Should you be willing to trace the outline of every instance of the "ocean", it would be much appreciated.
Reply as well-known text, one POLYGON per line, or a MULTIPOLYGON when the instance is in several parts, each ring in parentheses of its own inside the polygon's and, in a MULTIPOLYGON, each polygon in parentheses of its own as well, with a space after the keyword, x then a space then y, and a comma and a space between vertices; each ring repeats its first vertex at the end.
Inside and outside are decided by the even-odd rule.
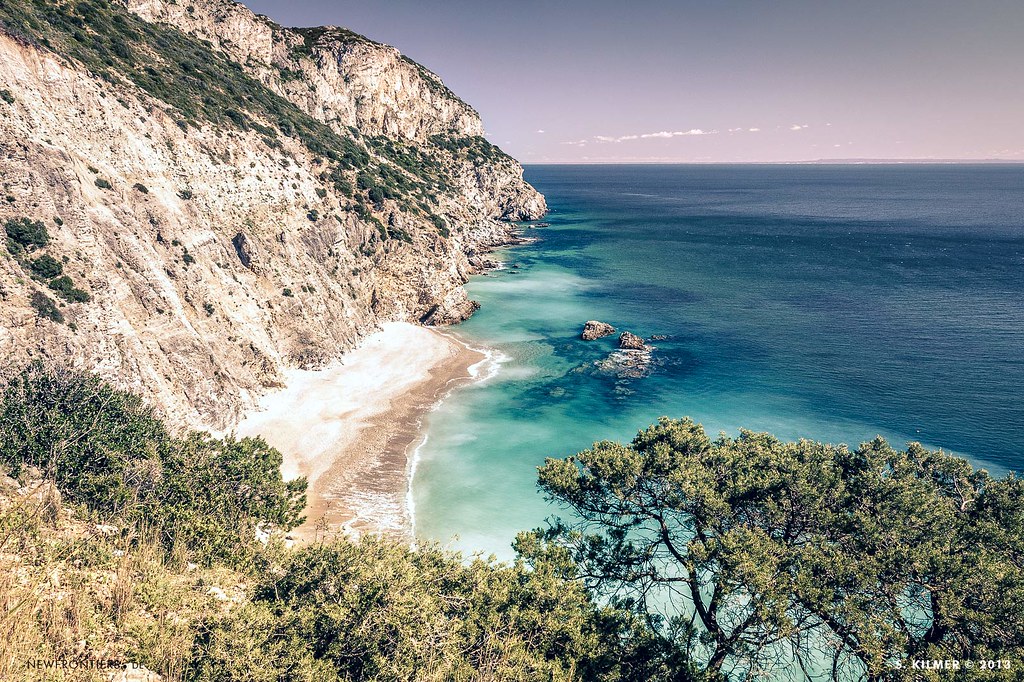
POLYGON ((694 417, 710 432, 767 431, 785 439, 805 438, 854 446, 879 434, 898 445, 913 441, 961 455, 997 475, 1023 468, 1024 451, 1024 165, 561 165, 527 167, 526 177, 549 201, 548 225, 523 230, 536 241, 498 253, 506 268, 474 278, 468 289, 483 308, 453 332, 492 355, 478 382, 457 390, 427 418, 425 442, 418 448, 411 496, 417 537, 461 549, 512 558, 510 544, 517 531, 538 527, 559 511, 536 492, 536 468, 548 457, 566 457, 601 439, 625 441, 662 415, 694 417), (655 340, 651 375, 635 379, 602 372, 596 365, 614 351, 617 335, 588 343, 578 338, 584 321, 595 319, 655 340))

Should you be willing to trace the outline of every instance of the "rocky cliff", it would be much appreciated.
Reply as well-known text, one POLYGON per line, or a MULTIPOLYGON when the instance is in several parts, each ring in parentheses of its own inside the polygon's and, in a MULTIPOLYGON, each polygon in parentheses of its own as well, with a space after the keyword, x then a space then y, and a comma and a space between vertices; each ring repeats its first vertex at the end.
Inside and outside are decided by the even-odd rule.
POLYGON ((334 360, 385 319, 451 324, 474 310, 462 287, 482 251, 514 239, 512 220, 538 218, 545 210, 543 198, 522 180, 522 167, 483 138, 479 115, 447 89, 436 76, 392 49, 340 28, 286 29, 228 0, 5 0, 0 6, 0 216, 7 243, 0 243, 0 356, 13 365, 41 357, 68 359, 149 397, 173 423, 220 428, 229 425, 291 366, 315 367, 334 360))

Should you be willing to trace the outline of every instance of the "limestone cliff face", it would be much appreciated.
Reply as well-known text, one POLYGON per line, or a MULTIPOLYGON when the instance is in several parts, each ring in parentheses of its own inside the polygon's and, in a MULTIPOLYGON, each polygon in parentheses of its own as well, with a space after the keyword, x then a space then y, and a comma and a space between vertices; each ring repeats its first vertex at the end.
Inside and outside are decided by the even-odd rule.
POLYGON ((452 323, 473 312, 463 288, 474 254, 514 239, 512 220, 539 218, 545 210, 543 198, 524 182, 519 164, 482 140, 480 118, 433 75, 393 50, 340 29, 286 30, 227 0, 195 2, 67 0, 57 16, 45 0, 12 0, 0 6, 0 220, 8 235, 0 234, 0 357, 15 365, 36 357, 69 358, 149 397, 174 423, 225 428, 264 391, 279 384, 286 366, 313 367, 333 360, 384 319, 452 323), (43 224, 49 241, 21 244, 16 224, 43 224))
POLYGON ((432 134, 455 132, 466 136, 483 135, 483 127, 478 114, 446 88, 437 76, 405 58, 394 48, 374 42, 341 28, 285 29, 230 0, 212 0, 194 5, 163 0, 126 0, 130 10, 149 21, 164 22, 207 41, 260 78, 262 82, 331 126, 355 126, 366 135, 384 135, 424 141, 432 134))

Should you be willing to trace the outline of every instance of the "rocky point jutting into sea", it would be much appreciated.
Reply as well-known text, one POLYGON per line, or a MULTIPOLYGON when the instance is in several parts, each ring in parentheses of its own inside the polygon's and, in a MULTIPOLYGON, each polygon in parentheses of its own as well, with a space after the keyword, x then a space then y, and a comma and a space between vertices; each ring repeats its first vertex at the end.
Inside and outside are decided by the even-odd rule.
POLYGON ((283 385, 286 370, 330 364, 385 320, 448 324, 465 318, 475 309, 462 287, 487 249, 515 240, 514 220, 537 219, 546 211, 543 197, 523 180, 520 164, 486 141, 478 113, 448 90, 438 77, 391 48, 340 28, 286 29, 230 0, 179 2, 171 0, 78 0, 57 5, 43 0, 11 0, 0 5, 0 225, 13 221, 40 239, 0 250, 0 356, 15 366, 40 357, 69 361, 147 397, 173 424, 217 428, 229 427, 268 390, 283 385))

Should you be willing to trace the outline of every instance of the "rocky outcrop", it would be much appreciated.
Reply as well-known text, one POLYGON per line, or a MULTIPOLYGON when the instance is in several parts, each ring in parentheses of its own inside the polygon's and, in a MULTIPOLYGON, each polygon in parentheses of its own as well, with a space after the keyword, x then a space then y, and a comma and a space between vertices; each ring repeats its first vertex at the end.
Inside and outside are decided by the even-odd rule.
POLYGON ((647 347, 642 338, 627 331, 625 331, 620 334, 618 341, 618 345, 620 349, 635 350, 646 350, 647 347))
POLYGON ((650 375, 653 367, 651 350, 620 349, 613 352, 595 365, 600 373, 612 375, 618 378, 632 379, 643 378, 650 375))
POLYGON ((0 355, 11 365, 49 357, 97 371, 120 386, 146 395, 172 424, 219 429, 229 426, 269 388, 281 385, 286 367, 318 367, 337 358, 383 320, 455 323, 474 311, 462 285, 475 269, 468 259, 516 238, 508 219, 538 219, 545 209, 543 198, 523 181, 521 166, 482 138, 479 117, 428 71, 388 48, 341 29, 290 30, 280 27, 227 0, 181 3, 159 0, 121 0, 101 10, 75 13, 76 0, 53 6, 45 18, 36 2, 13 0, 0 5, 0 225, 25 218, 44 226, 49 240, 30 254, 7 252, 0 238, 0 355), (44 255, 59 264, 70 284, 61 286, 32 263, 44 255), (123 43, 123 54, 106 46, 123 43))
POLYGON ((370 40, 346 29, 332 26, 301 29, 285 28, 231 0, 204 0, 200 2, 180 2, 176 0, 124 0, 128 9, 147 21, 168 24, 209 43, 214 50, 221 51, 273 89, 332 127, 355 127, 365 134, 424 141, 432 135, 453 133, 462 136, 482 136, 484 127, 476 111, 450 91, 435 74, 401 55, 397 49, 370 40))
POLYGON ((612 325, 600 321, 590 320, 585 323, 581 334, 581 338, 586 341, 590 341, 614 334, 616 330, 612 325))
MULTIPOLYGON (((461 139, 481 138, 485 129, 477 112, 449 90, 435 74, 400 54, 396 49, 335 26, 299 29, 284 28, 231 0, 207 0, 190 4, 173 0, 125 0, 128 9, 148 21, 166 23, 208 42, 273 90, 313 117, 339 131, 358 130, 362 135, 382 137, 427 145, 433 136, 461 139)), ((543 197, 524 182, 520 165, 502 153, 483 169, 463 162, 454 177, 467 206, 483 210, 489 216, 512 220, 532 220, 547 212, 543 197)))

